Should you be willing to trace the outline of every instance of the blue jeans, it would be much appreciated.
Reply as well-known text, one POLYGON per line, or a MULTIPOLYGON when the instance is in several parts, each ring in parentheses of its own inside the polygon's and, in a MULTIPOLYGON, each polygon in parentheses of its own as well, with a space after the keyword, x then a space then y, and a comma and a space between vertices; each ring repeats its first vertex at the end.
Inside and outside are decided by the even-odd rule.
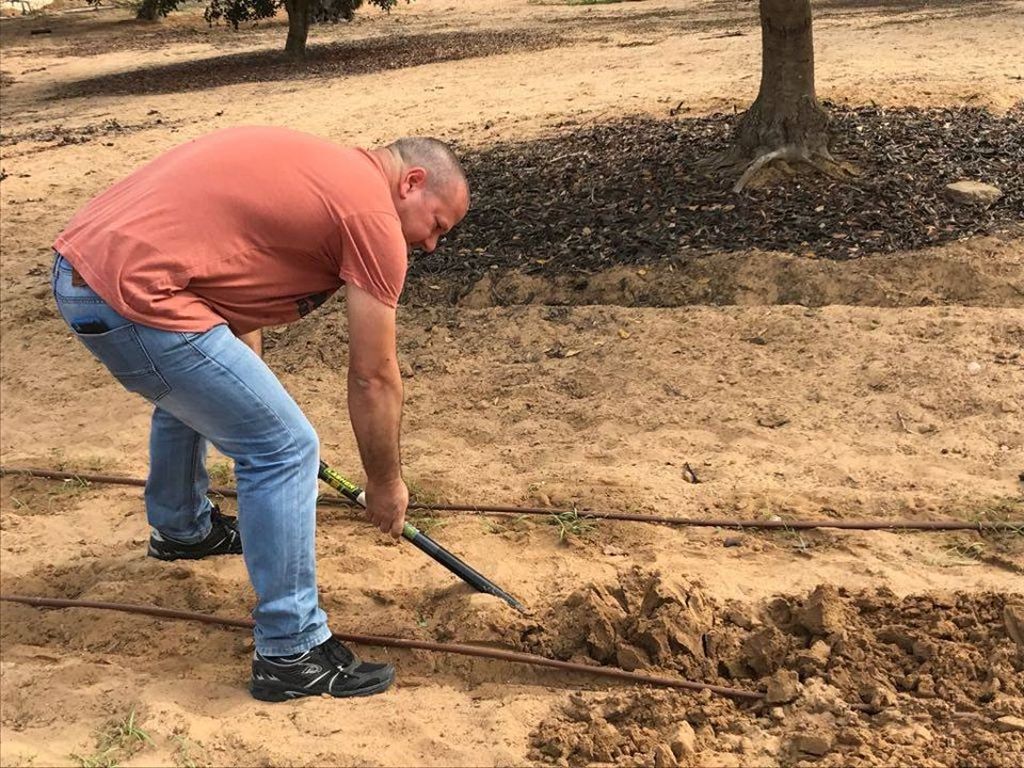
POLYGON ((166 537, 190 543, 202 540, 210 530, 209 480, 205 466, 208 441, 234 460, 238 491, 239 527, 246 566, 258 599, 254 615, 256 648, 262 655, 281 656, 303 652, 325 641, 331 635, 318 601, 315 555, 316 504, 319 449, 317 434, 292 398, 264 362, 223 324, 203 333, 171 332, 140 325, 121 316, 86 285, 73 285, 71 265, 58 254, 53 265, 52 286, 60 314, 87 348, 125 388, 155 404, 150 437, 150 473, 144 493, 149 524, 166 537))

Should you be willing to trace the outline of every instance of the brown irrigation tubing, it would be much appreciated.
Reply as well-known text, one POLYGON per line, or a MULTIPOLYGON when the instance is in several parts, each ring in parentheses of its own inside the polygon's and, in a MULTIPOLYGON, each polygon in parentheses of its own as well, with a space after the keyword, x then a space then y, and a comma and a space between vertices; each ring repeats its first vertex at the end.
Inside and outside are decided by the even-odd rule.
MULTIPOLYGON (((587 518, 655 523, 688 527, 707 527, 800 530, 824 528, 855 530, 901 530, 944 531, 973 530, 987 532, 1021 532, 1024 528, 1024 521, 896 520, 756 520, 679 517, 581 510, 580 515, 587 518)), ((25 475, 43 478, 136 486, 145 487, 145 480, 118 476, 58 471, 30 468, 0 467, 0 475, 25 475)), ((503 506, 427 504, 414 502, 409 505, 410 509, 432 511, 483 513, 505 515, 539 515, 550 516, 574 511, 565 509, 503 506)), ((319 505, 352 508, 348 500, 325 496, 318 501, 319 505)), ((237 497, 236 489, 224 487, 210 487, 209 492, 226 497, 237 497)))
MULTIPOLYGON (((737 699, 762 700, 764 695, 756 692, 673 678, 626 671, 610 667, 597 667, 551 659, 526 653, 461 644, 441 643, 383 636, 336 633, 333 635, 340 640, 364 645, 414 649, 494 659, 532 665, 662 687, 702 690, 737 699)), ((253 628, 253 620, 225 618, 195 612, 174 610, 151 606, 13 595, 0 595, 0 601, 15 602, 37 607, 66 608, 85 608, 116 611, 240 628, 253 628)))

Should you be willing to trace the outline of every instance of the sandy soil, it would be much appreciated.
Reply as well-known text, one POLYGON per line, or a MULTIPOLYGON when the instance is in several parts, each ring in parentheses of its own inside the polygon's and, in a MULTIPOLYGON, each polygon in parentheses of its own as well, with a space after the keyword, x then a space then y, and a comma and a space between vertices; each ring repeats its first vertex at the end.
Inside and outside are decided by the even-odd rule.
MULTIPOLYGON (((400 680, 386 695, 344 703, 318 699, 279 707, 254 702, 245 691, 251 642, 246 633, 127 616, 3 606, 0 636, 0 762, 4 765, 385 765, 614 764, 631 765, 1019 765, 1024 754, 1024 543, 1015 535, 831 532, 756 534, 604 522, 566 540, 543 518, 417 517, 423 528, 529 605, 535 613, 524 619, 467 590, 414 549, 385 541, 345 511, 323 509, 318 542, 323 600, 336 630, 482 643, 774 692, 771 705, 744 706, 708 696, 639 689, 461 657, 363 649, 395 660, 400 680), (115 737, 131 713, 150 741, 115 737)), ((400 351, 407 390, 404 447, 408 478, 420 499, 750 518, 1021 518, 1024 459, 1024 248, 1019 237, 977 237, 926 251, 831 262, 778 253, 722 253, 681 269, 619 268, 598 276, 566 307, 566 282, 506 273, 485 278, 452 306, 444 282, 412 284, 400 317, 400 351)), ((345 142, 372 143, 410 132, 432 133, 473 146, 550 134, 564 121, 743 108, 757 91, 759 42, 754 3, 655 0, 595 6, 467 0, 420 0, 387 16, 364 10, 353 24, 314 30, 327 53, 316 77, 260 67, 284 41, 278 22, 240 31, 207 28, 195 11, 146 26, 118 10, 3 19, 2 250, 0 449, 4 463, 145 475, 148 407, 121 392, 58 322, 48 292, 48 244, 78 205, 138 164, 180 141, 218 127, 253 122, 289 125, 345 142), (182 64, 205 57, 228 57, 205 82, 182 64), (358 74, 345 74, 345 46, 358 50, 358 74), (89 96, 68 97, 76 81, 89 81, 89 96)), ((238 559, 169 566, 143 557, 147 529, 138 490, 7 477, 0 480, 0 572, 4 592, 148 603, 243 617, 254 597, 238 559)), ((819 93, 838 102, 904 105, 972 104, 1002 110, 1024 99, 1018 39, 1024 23, 1021 5, 1008 2, 816 2, 819 93)), ((320 430, 325 459, 359 480, 357 454, 344 411, 345 324, 334 300, 298 325, 269 333, 267 358, 320 430)), ((230 479, 230 467, 214 454, 216 476, 230 479)))

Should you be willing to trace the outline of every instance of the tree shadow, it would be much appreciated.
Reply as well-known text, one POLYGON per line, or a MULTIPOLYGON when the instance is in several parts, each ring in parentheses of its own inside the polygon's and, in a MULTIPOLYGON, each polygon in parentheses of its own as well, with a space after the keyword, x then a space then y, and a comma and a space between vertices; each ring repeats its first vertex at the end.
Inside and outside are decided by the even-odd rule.
POLYGON ((271 29, 270 25, 259 29, 245 29, 243 34, 238 34, 229 28, 208 25, 200 18, 176 17, 160 22, 138 20, 133 17, 83 14, 65 15, 48 14, 44 12, 36 15, 6 19, 0 30, 0 42, 5 52, 16 52, 30 55, 41 52, 56 57, 78 57, 98 55, 127 50, 150 50, 171 44, 212 43, 225 46, 251 44, 255 35, 264 35, 271 29), (42 36, 32 35, 32 29, 45 28, 50 31, 42 36))
POLYGON ((936 11, 949 9, 962 10, 999 6, 1005 4, 1003 0, 814 0, 814 10, 823 9, 842 11, 868 11, 876 13, 902 14, 923 11, 936 11))
POLYGON ((886 17, 884 24, 896 24, 913 23, 933 19, 967 18, 992 15, 1008 8, 1005 0, 816 0, 813 6, 815 18, 823 18, 859 15, 868 15, 886 17))
POLYGON ((249 51, 149 67, 74 81, 59 86, 50 95, 51 100, 92 96, 125 96, 163 94, 200 90, 244 83, 269 82, 366 74, 442 62, 551 48, 562 44, 566 39, 556 33, 527 31, 481 31, 392 36, 309 47, 305 61, 295 63, 276 50, 249 51))

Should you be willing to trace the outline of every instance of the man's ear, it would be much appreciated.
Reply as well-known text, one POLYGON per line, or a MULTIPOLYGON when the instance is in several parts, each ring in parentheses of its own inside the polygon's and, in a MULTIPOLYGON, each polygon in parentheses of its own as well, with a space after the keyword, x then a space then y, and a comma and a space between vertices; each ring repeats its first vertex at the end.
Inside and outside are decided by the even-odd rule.
POLYGON ((399 194, 400 198, 404 199, 411 193, 425 187, 427 179, 427 173, 425 169, 421 167, 416 166, 405 169, 400 181, 399 190, 399 194))

